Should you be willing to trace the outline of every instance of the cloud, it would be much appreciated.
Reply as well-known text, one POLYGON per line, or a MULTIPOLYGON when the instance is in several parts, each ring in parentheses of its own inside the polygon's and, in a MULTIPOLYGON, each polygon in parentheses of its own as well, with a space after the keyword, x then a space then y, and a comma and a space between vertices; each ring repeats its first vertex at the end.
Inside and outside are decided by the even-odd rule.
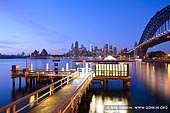
MULTIPOLYGON (((9 45, 18 44, 18 42, 11 41, 7 40, 0 40, 0 44, 4 45, 2 44, 6 45, 9 45)), ((6 46, 1 46, 4 47, 6 46)))
POLYGON ((47 27, 43 22, 43 24, 39 22, 37 21, 39 20, 34 19, 33 15, 25 15, 27 14, 22 15, 15 11, 16 12, 10 13, 12 12, 6 12, 7 14, 7 16, 9 16, 15 21, 21 25, 22 25, 27 29, 31 31, 31 33, 35 34, 36 35, 38 36, 35 38, 38 38, 45 41, 45 42, 54 43, 65 43, 65 40, 67 40, 71 38, 62 33, 55 30, 54 28, 50 27, 51 28, 47 27))
POLYGON ((53 29, 46 27, 46 26, 31 20, 27 19, 26 19, 24 23, 21 24, 23 24, 30 29, 31 29, 31 31, 35 33, 35 34, 39 36, 40 39, 45 41, 46 42, 53 43, 53 44, 57 43, 61 44, 59 43, 65 43, 65 41, 69 39, 69 37, 61 33, 60 33, 53 29))
POLYGON ((54 49, 56 50, 52 49, 54 50, 50 49, 47 51, 51 54, 63 54, 67 52, 68 52, 69 49, 63 48, 59 49, 54 49))
POLYGON ((13 54, 20 54, 22 52, 26 52, 28 55, 31 51, 28 49, 22 48, 9 46, 2 46, 1 44, 0 49, 0 53, 12 55, 13 54))
MULTIPOLYGON (((2 46, 1 44, 0 48, 3 49, 1 48, 7 49, 11 49, 9 50, 13 49, 18 50, 24 50, 28 51, 28 49, 18 48, 18 47, 6 46, 2 46)), ((20 51, 20 52, 21 52, 22 51, 20 51)))
MULTIPOLYGON (((58 54, 58 49, 65 47, 64 48, 70 47, 69 39, 70 41, 71 37, 68 36, 56 29, 54 25, 47 25, 46 21, 44 24, 42 21, 41 21, 37 19, 43 15, 39 15, 39 13, 36 13, 36 15, 34 15, 35 13, 29 10, 29 11, 25 9, 21 10, 18 8, 10 8, 4 7, 6 8, 1 8, 4 10, 1 10, 2 14, 0 14, 6 17, 12 21, 16 23, 16 24, 19 28, 23 29, 23 32, 20 33, 10 34, 11 36, 6 37, 11 40, 4 40, 0 41, 0 45, 4 48, 9 48, 18 47, 18 48, 15 49, 19 49, 23 50, 24 47, 26 48, 29 48, 31 51, 33 48, 37 49, 42 48, 42 47, 46 49, 56 49, 56 50, 58 54), (8 47, 8 45, 14 46, 13 47, 8 47), (13 37, 12 35, 17 35, 13 37), (25 34, 24 35, 24 36, 21 35, 25 34), (23 48, 19 48, 22 47, 23 47, 23 48), (26 45, 23 45, 24 44, 26 45)), ((65 51, 69 49, 64 49, 66 50, 59 50, 59 53, 65 51)), ((44 19, 43 19, 41 20, 46 20, 44 19)), ((47 21, 49 21, 48 19, 47 21)), ((7 33, 6 35, 8 35, 7 33)))
POLYGON ((15 47, 5 46, 0 46, 0 48, 13 48, 15 47))
MULTIPOLYGON (((22 11, 18 8, 3 8, 6 9, 2 12, 7 18, 11 19, 21 25, 25 27, 28 32, 29 32, 36 35, 36 39, 41 39, 39 40, 46 42, 47 44, 47 42, 51 44, 54 44, 59 43, 57 44, 63 43, 61 44, 65 43, 65 41, 70 39, 72 37, 69 37, 63 33, 57 31, 54 26, 50 27, 46 27, 49 26, 44 23, 39 22, 38 18, 36 17, 41 17, 42 19, 42 15, 41 15, 38 13, 37 12, 35 17, 34 12, 25 10, 22 11)), ((45 20, 44 18, 43 20, 45 20)), ((48 19, 47 21, 49 21, 48 19)))

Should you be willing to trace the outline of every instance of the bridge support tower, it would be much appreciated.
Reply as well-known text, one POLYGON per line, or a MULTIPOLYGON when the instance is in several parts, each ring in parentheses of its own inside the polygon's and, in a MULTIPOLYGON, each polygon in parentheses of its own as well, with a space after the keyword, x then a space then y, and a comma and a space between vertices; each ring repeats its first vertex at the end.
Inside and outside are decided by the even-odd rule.
POLYGON ((136 49, 134 53, 134 57, 136 58, 143 59, 145 54, 146 54, 147 50, 146 48, 138 48, 140 49, 136 49))

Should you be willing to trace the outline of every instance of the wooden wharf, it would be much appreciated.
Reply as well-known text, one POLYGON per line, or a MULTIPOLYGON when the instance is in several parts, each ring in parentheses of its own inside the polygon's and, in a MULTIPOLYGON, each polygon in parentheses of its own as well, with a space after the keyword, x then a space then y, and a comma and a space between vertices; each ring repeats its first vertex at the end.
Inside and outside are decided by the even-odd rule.
POLYGON ((24 112, 34 113, 36 112, 47 113, 55 113, 70 112, 74 113, 77 112, 78 108, 78 105, 81 101, 81 96, 82 98, 83 94, 86 94, 86 90, 91 83, 93 73, 84 73, 80 75, 79 74, 81 73, 75 72, 70 75, 66 77, 40 89, 30 94, 26 95, 26 96, 11 103, 4 107, 0 108, 0 112, 13 113, 17 113, 23 111, 27 108, 27 111, 24 112), (26 104, 25 104, 21 106, 20 104, 27 100, 26 104), (45 93, 41 94, 41 93, 45 91, 45 93), (30 110, 28 112, 28 109, 32 109, 30 110), (20 106, 20 108, 17 107, 20 106))
POLYGON ((70 113, 71 112, 73 113, 78 112, 78 104, 82 103, 81 102, 81 97, 84 95, 82 94, 86 95, 86 91, 89 86, 91 82, 92 77, 92 73, 83 73, 85 74, 81 74, 80 77, 79 77, 71 82, 70 84, 65 86, 60 90, 58 91, 53 95, 49 98, 47 99, 41 104, 37 106, 29 111, 27 112, 29 113, 33 113, 37 112, 42 113, 61 113, 66 112, 70 113))
MULTIPOLYGON (((101 85, 101 89, 103 89, 104 85, 104 81, 106 81, 106 87, 108 87, 108 80, 122 80, 123 82, 123 88, 127 89, 128 91, 130 88, 130 82, 131 78, 129 75, 129 65, 127 64, 110 63, 103 62, 105 63, 100 63, 96 65, 95 70, 90 72, 77 72, 79 71, 73 72, 73 71, 68 74, 70 75, 64 76, 59 80, 54 82, 54 81, 50 84, 30 94, 26 95, 26 96, 11 103, 1 108, 0 107, 0 112, 13 113, 17 113, 26 110, 25 112, 32 113, 38 112, 43 113, 77 113, 78 111, 78 106, 81 102, 82 95, 86 95, 86 90, 92 86, 92 81, 95 80, 100 80, 101 85), (27 102, 22 107, 20 104, 25 101, 27 102)), ((48 73, 49 72, 40 71, 36 71, 36 75, 32 75, 29 77, 36 76, 36 78, 39 74, 39 78, 41 76, 41 72, 44 72, 43 74, 47 75, 48 73)), ((22 76, 24 75, 24 77, 28 76, 27 74, 22 74, 28 72, 21 72, 23 73, 21 74, 14 74, 18 76, 22 76)), ((55 75, 53 73, 49 73, 48 77, 51 76, 53 77, 55 75)))
POLYGON ((29 86, 33 84, 32 83, 36 81, 36 83, 44 83, 42 82, 46 83, 48 82, 53 83, 53 82, 63 78, 75 72, 75 70, 73 69, 71 69, 67 71, 60 71, 59 74, 55 74, 55 71, 52 69, 38 69, 34 70, 24 69, 19 69, 21 68, 17 65, 13 65, 12 68, 11 73, 11 77, 13 85, 13 88, 15 88, 15 79, 19 78, 19 86, 21 86, 21 79, 24 78, 25 78, 26 84, 27 85, 29 86))

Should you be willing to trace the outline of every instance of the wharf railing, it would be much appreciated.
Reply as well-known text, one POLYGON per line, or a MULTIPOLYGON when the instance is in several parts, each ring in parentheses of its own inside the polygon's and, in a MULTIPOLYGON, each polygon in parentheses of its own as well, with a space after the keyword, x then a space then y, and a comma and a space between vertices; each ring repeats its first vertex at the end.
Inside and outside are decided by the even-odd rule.
POLYGON ((89 86, 90 84, 91 86, 91 82, 93 78, 93 74, 94 74, 92 71, 90 74, 89 72, 87 76, 86 74, 86 79, 83 80, 76 89, 72 91, 72 93, 67 96, 62 102, 61 104, 60 102, 60 105, 56 107, 56 109, 51 113, 63 113, 68 112, 68 111, 71 107, 71 110, 69 112, 73 113, 77 112, 78 108, 78 106, 81 102, 81 98, 83 94, 86 95, 86 90, 89 86))
POLYGON ((0 112, 13 113, 17 113, 23 111, 27 108, 28 110, 28 107, 31 108, 36 105, 37 105, 42 102, 47 98, 53 94, 54 94, 54 92, 58 89, 63 87, 63 85, 67 84, 73 80, 73 79, 78 77, 78 72, 76 72, 72 73, 72 74, 65 77, 64 78, 57 81, 36 91, 21 98, 1 108, 0 107, 0 112))
POLYGON ((91 72, 92 71, 91 68, 86 68, 88 69, 84 68, 77 68, 77 71, 81 73, 91 72))
POLYGON ((72 69, 71 71, 71 69, 67 71, 58 71, 58 74, 55 74, 55 71, 52 69, 47 69, 49 70, 43 69, 39 68, 41 69, 32 70, 22 69, 23 70, 19 69, 12 69, 11 72, 11 77, 16 77, 20 76, 24 77, 35 76, 41 76, 39 75, 46 76, 51 76, 49 75, 54 76, 61 74, 69 75, 70 74, 76 71, 72 69))
POLYGON ((102 64, 97 64, 95 67, 95 74, 93 76, 93 80, 100 80, 101 84, 101 89, 105 88, 104 87, 104 80, 106 80, 106 86, 108 89, 108 80, 123 80, 123 88, 129 90, 130 88, 130 83, 131 77, 129 75, 129 64, 125 64, 113 63, 104 63, 106 64, 100 63, 102 64))
POLYGON ((108 76, 111 77, 128 77, 129 75, 129 64, 97 64, 95 67, 95 76, 93 77, 99 77, 97 76, 104 77, 108 76))

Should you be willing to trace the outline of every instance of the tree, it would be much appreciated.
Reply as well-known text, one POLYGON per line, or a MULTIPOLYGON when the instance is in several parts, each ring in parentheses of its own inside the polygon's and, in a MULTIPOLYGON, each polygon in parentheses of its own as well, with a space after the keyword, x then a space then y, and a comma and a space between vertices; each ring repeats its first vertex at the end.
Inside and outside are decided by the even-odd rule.
POLYGON ((151 51, 153 52, 149 52, 147 56, 149 57, 147 58, 154 58, 152 57, 161 58, 167 55, 166 54, 166 53, 162 51, 157 51, 155 52, 151 51))

